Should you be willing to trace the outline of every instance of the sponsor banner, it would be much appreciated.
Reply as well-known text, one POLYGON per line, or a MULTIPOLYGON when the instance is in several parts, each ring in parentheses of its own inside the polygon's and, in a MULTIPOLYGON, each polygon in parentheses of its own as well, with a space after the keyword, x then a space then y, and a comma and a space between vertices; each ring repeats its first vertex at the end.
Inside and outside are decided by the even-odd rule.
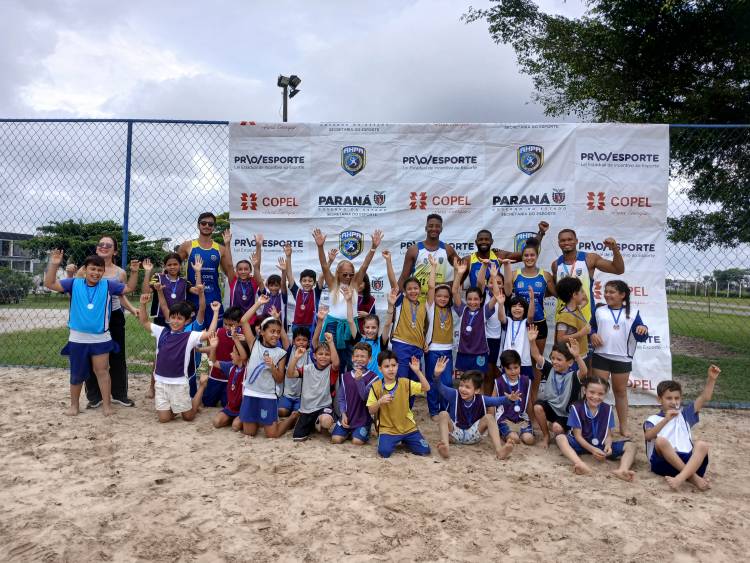
MULTIPOLYGON (((631 378, 632 404, 652 402, 657 382, 671 375, 666 297, 664 289, 664 234, 668 180, 668 127, 662 126, 591 124, 394 124, 368 123, 274 124, 245 122, 230 124, 229 157, 229 198, 233 259, 248 259, 256 249, 255 235, 262 232, 262 275, 266 277, 279 272, 277 265, 287 241, 292 249, 292 265, 296 278, 305 267, 321 272, 312 232, 317 227, 326 235, 325 251, 337 250, 336 262, 350 259, 357 269, 368 255, 373 231, 381 228, 385 237, 367 272, 379 314, 384 312, 390 286, 381 250, 391 251, 395 272, 399 276, 408 247, 425 239, 425 222, 431 213, 444 217, 441 240, 453 246, 460 257, 475 253, 477 231, 487 228, 493 235, 492 248, 521 252, 528 239, 536 235, 539 221, 549 222, 549 231, 542 244, 538 265, 547 271, 560 254, 556 234, 565 227, 577 231, 578 250, 596 253, 609 261, 613 254, 603 242, 613 236, 624 258, 626 273, 621 276, 597 273, 594 288, 595 300, 602 301, 605 281, 621 277, 632 289, 632 308, 640 310, 652 337, 638 348, 631 378)), ((544 304, 549 319, 554 315, 555 300, 549 297, 544 304)))

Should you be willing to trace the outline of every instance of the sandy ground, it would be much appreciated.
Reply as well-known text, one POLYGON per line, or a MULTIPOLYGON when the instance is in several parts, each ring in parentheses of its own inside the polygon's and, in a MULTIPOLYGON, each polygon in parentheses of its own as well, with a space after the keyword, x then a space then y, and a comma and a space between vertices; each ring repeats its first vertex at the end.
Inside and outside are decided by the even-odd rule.
MULTIPOLYGON (((518 447, 508 461, 497 462, 489 445, 454 447, 452 459, 421 458, 399 451, 389 460, 378 459, 373 447, 332 446, 321 438, 295 445, 288 435, 277 441, 245 438, 227 429, 213 430, 210 420, 215 409, 207 409, 192 423, 157 424, 151 403, 142 398, 147 380, 133 377, 130 395, 137 399, 137 408, 118 407, 110 419, 90 410, 73 419, 61 416, 67 401, 66 371, 1 368, 0 377, 4 391, 0 397, 0 558, 4 561, 124 561, 417 560, 598 561, 743 561, 750 550, 750 482, 748 476, 750 413, 706 411, 694 435, 713 444, 709 472, 714 488, 702 494, 687 486, 678 493, 670 492, 662 479, 649 473, 640 440, 636 484, 617 481, 598 463, 593 477, 575 477, 556 448, 518 447)), ((434 448, 438 428, 425 418, 424 401, 417 401, 419 424, 434 448)), ((651 409, 634 409, 632 431, 651 409)))

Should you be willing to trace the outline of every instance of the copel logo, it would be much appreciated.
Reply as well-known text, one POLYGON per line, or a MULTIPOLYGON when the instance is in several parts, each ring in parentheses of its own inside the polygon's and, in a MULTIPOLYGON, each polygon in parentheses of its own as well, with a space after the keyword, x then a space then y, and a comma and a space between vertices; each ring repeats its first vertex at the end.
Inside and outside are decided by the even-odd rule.
MULTIPOLYGON (((260 203, 263 207, 272 208, 295 208, 300 206, 296 197, 286 196, 264 196, 260 199, 260 203)), ((249 194, 243 192, 241 195, 241 209, 245 211, 250 210, 255 211, 258 207, 258 194, 254 192, 249 194)))
POLYGON ((472 205, 467 195, 434 195, 430 196, 427 192, 410 192, 410 198, 409 209, 413 210, 422 209, 427 209, 429 203, 430 207, 442 208, 458 208, 472 205))
POLYGON ((652 206, 647 196, 612 196, 607 200, 606 192, 587 192, 587 209, 601 211, 605 210, 607 203, 612 207, 623 208, 651 208, 652 206))
MULTIPOLYGON (((629 286, 631 299, 639 297, 649 297, 649 293, 647 287, 643 286, 629 286)), ((604 288, 605 284, 598 280, 595 280, 592 289, 595 301, 600 302, 603 300, 604 288)))

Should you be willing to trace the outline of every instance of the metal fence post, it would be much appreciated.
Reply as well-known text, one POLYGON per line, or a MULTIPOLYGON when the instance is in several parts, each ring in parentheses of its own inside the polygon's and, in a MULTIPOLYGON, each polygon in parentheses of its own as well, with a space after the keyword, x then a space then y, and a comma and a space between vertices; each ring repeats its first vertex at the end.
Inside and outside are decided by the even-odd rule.
POLYGON ((132 134, 133 128, 133 120, 127 120, 127 140, 126 151, 125 174, 124 212, 123 213, 123 230, 121 250, 121 267, 127 271, 128 257, 127 258, 128 250, 129 212, 131 179, 132 134))

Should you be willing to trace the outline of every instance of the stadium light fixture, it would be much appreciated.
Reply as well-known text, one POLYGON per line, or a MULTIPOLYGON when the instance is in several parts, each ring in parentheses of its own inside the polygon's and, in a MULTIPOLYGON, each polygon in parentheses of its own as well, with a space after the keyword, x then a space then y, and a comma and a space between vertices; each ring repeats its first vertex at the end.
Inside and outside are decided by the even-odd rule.
POLYGON ((279 75, 277 81, 277 86, 282 88, 283 107, 282 114, 283 123, 288 121, 288 99, 292 98, 299 93, 299 89, 297 88, 301 82, 300 76, 294 75, 286 76, 282 75, 279 75))

